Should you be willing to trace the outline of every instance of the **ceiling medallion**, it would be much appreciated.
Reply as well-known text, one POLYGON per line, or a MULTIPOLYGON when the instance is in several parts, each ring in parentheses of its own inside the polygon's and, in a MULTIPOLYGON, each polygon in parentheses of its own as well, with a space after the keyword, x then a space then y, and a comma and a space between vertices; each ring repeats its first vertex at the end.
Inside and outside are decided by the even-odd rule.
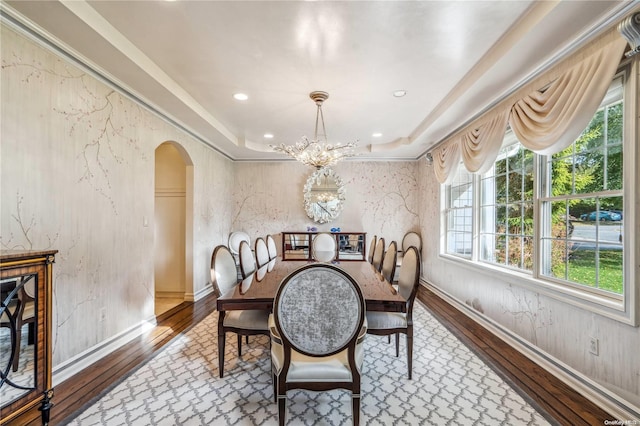
POLYGON ((329 96, 328 92, 318 91, 310 92, 310 98, 314 101, 317 106, 316 121, 313 141, 304 136, 295 145, 289 145, 281 144, 277 146, 269 145, 275 151, 285 153, 296 160, 306 165, 312 166, 318 169, 331 166, 345 158, 355 156, 353 149, 357 146, 355 142, 344 144, 339 143, 333 144, 328 144, 322 109, 322 104, 329 96), (320 123, 322 127, 322 140, 319 138, 318 127, 320 123))

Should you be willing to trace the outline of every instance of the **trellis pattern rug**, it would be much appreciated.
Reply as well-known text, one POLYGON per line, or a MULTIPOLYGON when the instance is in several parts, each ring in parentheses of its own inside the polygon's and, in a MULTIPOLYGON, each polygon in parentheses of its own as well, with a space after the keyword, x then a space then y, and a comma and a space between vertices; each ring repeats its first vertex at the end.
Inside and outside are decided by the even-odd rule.
MULTIPOLYGON (((164 350, 73 419, 69 424, 81 426, 98 425, 277 425, 277 406, 273 398, 267 336, 251 337, 248 345, 244 342, 242 359, 237 359, 236 336, 228 332, 225 359, 225 378, 219 379, 217 364, 217 311, 174 340, 164 350)), ((387 337, 368 335, 365 342, 366 352, 362 378, 361 424, 371 425, 547 425, 547 421, 491 369, 416 302, 414 309, 415 326, 413 380, 407 380, 405 342, 402 335, 400 356, 395 358, 395 343, 387 344, 387 337)), ((332 425, 351 424, 351 405, 349 392, 338 390, 327 392, 292 391, 287 396, 287 425, 332 425)))

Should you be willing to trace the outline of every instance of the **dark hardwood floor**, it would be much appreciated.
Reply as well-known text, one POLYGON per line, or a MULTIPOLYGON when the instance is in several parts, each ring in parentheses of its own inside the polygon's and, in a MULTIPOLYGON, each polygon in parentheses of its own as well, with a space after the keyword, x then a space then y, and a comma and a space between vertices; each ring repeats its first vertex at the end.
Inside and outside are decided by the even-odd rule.
MULTIPOLYGON (((574 391, 550 373, 546 371, 426 288, 421 288, 418 298, 436 318, 492 368, 552 423, 563 425, 603 425, 604 421, 613 417, 574 391)), ((85 406, 116 385, 131 372, 150 359, 175 337, 200 321, 215 310, 215 297, 211 295, 195 303, 184 303, 159 316, 155 328, 104 358, 82 372, 55 387, 54 406, 51 412, 51 425, 63 424, 71 419, 85 406)), ((40 425, 40 412, 34 411, 16 420, 13 425, 40 425)))

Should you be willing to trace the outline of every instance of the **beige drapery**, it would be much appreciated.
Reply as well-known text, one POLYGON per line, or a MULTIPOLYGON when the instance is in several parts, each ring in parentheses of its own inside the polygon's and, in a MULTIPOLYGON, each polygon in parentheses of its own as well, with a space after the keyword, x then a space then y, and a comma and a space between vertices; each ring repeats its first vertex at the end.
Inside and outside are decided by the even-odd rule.
POLYGON ((460 158, 460 152, 458 140, 451 140, 443 144, 433 151, 432 155, 433 159, 434 170, 437 180, 441 183, 448 183, 451 178, 455 175, 455 169, 457 168, 460 158))
POLYGON ((509 123, 517 139, 527 148, 537 153, 546 155, 558 152, 570 145, 582 132, 591 120, 605 95, 619 64, 626 44, 625 40, 619 37, 586 57, 555 80, 544 90, 536 90, 519 100, 512 108, 509 117, 509 123))
POLYGON ((605 95, 616 71, 625 48, 626 42, 614 28, 577 53, 501 102, 492 110, 444 142, 432 151, 434 170, 439 183, 447 183, 459 164, 461 152, 465 166, 469 171, 483 173, 494 163, 506 129, 506 117, 519 140, 526 147, 540 154, 549 154, 560 151, 571 144, 587 126, 605 95))

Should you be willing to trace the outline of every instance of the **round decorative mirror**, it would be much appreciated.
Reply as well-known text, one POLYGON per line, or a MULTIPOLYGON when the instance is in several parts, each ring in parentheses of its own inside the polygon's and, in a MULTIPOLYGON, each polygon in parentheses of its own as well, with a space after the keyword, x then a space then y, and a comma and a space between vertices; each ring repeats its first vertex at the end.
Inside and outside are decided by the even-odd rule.
POLYGON ((343 203, 345 199, 345 188, 340 178, 332 168, 322 168, 317 170, 308 178, 304 188, 304 204, 308 217, 321 224, 330 222, 338 217, 343 207, 343 203))

